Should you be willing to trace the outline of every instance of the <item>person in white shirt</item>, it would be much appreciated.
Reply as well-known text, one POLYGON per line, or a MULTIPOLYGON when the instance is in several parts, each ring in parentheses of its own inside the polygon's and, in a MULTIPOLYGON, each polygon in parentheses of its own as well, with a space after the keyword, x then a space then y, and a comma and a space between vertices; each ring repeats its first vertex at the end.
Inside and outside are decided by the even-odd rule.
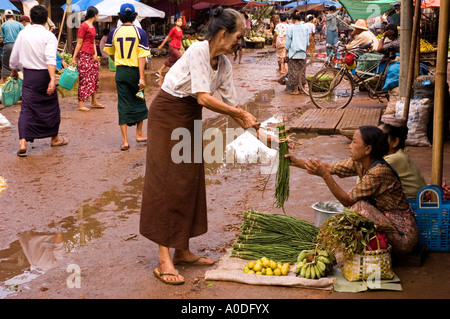
POLYGON ((21 157, 27 156, 26 142, 34 142, 34 139, 51 138, 51 146, 62 146, 67 144, 68 140, 58 136, 60 121, 60 110, 56 88, 55 72, 56 66, 57 38, 50 31, 46 30, 44 25, 47 21, 48 15, 47 9, 42 6, 33 6, 30 11, 30 17, 33 24, 21 31, 18 36, 10 57, 11 77, 18 78, 18 70, 23 69, 22 100, 22 105, 18 121, 19 133, 19 141, 20 147, 17 155, 21 157))

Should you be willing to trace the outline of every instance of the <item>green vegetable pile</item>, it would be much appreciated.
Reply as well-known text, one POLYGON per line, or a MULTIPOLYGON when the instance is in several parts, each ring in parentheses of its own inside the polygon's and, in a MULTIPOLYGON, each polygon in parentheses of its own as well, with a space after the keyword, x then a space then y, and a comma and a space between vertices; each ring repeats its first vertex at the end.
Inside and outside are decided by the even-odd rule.
POLYGON ((244 212, 243 222, 240 228, 240 232, 233 246, 231 255, 242 259, 255 260, 265 257, 282 262, 292 263, 296 262, 299 254, 302 250, 315 248, 315 240, 319 230, 316 226, 308 222, 285 215, 279 214, 262 213, 252 210, 244 212))
POLYGON ((362 254, 370 242, 370 238, 378 231, 384 232, 392 230, 384 227, 376 227, 374 221, 367 218, 350 209, 345 208, 343 213, 337 214, 327 219, 320 227, 318 237, 317 237, 323 248, 333 251, 338 250, 343 250, 344 254, 349 255, 358 254, 362 254))

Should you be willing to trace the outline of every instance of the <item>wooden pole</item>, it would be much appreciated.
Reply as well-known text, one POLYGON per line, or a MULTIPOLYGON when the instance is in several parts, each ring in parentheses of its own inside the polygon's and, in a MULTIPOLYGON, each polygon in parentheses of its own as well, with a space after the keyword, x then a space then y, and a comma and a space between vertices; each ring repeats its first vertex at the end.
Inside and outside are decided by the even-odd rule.
POLYGON ((414 72, 414 78, 417 78, 420 74, 420 37, 420 33, 419 31, 416 41, 415 59, 414 72))
POLYGON ((61 24, 59 31, 58 38, 58 46, 60 42, 60 39, 62 31, 64 24, 67 11, 67 5, 66 5, 63 15, 62 21, 61 24))
MULTIPOLYGON (((73 47, 72 43, 73 39, 73 34, 72 27, 73 23, 71 22, 72 23, 68 23, 66 27, 66 41, 67 47, 66 45, 67 51, 68 53, 72 54, 73 52, 73 47)), ((67 9, 70 15, 72 12, 72 0, 67 0, 66 7, 66 11, 67 9)))
POLYGON ((399 84, 399 94, 401 98, 404 98, 406 93, 406 86, 408 74, 408 69, 410 54, 410 44, 412 32, 413 11, 413 2, 410 0, 401 0, 401 9, 400 14, 401 18, 400 31, 400 61, 399 84))
POLYGON ((434 111, 432 155, 432 161, 431 184, 442 185, 443 175, 443 161, 444 139, 444 117, 445 97, 450 93, 446 90, 447 74, 447 61, 448 49, 449 27, 449 20, 448 13, 450 9, 450 0, 440 0, 440 8, 438 34, 437 57, 437 61, 435 75, 434 111))
POLYGON ((411 41, 410 55, 408 75, 407 81, 403 116, 406 120, 408 119, 410 102, 411 96, 412 87, 412 83, 414 79, 414 70, 416 53, 417 39, 419 31, 420 14, 420 10, 421 2, 416 0, 415 8, 415 12, 414 17, 412 34, 411 41))

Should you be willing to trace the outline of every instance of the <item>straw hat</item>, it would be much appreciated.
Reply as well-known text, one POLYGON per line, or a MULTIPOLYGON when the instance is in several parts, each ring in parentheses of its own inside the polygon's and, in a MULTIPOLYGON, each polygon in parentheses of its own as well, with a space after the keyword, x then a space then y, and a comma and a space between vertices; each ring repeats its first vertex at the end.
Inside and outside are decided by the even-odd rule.
POLYGON ((358 29, 367 30, 365 31, 369 30, 367 26, 366 21, 363 19, 358 19, 355 23, 350 25, 350 27, 358 29))

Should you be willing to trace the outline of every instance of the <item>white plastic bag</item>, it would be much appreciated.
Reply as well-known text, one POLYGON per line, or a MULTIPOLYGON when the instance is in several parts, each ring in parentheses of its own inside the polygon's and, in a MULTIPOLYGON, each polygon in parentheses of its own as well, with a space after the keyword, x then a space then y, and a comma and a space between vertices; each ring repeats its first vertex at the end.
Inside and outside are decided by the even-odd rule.
MULTIPOLYGON (((430 102, 428 98, 422 99, 411 99, 410 102, 407 126, 408 126, 408 136, 406 141, 406 145, 411 146, 431 146, 427 134, 428 125, 430 116, 431 106, 430 102)), ((396 106, 396 116, 403 117, 404 107, 404 99, 397 101, 396 106)))

